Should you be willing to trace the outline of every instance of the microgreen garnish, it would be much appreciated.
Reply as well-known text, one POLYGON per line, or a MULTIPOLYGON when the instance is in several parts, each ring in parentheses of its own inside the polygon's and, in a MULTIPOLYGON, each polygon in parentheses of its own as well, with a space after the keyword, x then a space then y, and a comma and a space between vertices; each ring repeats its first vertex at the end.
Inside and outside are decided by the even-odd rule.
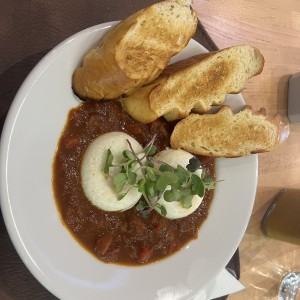
POLYGON ((107 152, 105 164, 103 169, 103 173, 106 175, 110 174, 109 173, 109 168, 114 165, 112 165, 113 157, 112 153, 110 149, 108 149, 107 152))
POLYGON ((190 208, 192 205, 192 198, 196 195, 203 197, 206 189, 215 189, 215 182, 212 177, 208 175, 202 167, 200 162, 197 158, 193 157, 185 168, 179 165, 175 168, 163 162, 156 160, 153 156, 157 150, 154 144, 155 135, 150 142, 139 152, 135 152, 129 140, 127 140, 130 150, 124 150, 122 154, 123 156, 123 163, 116 165, 113 164, 114 157, 112 153, 108 148, 103 169, 104 174, 109 176, 110 168, 117 167, 119 172, 112 176, 113 185, 117 194, 118 200, 122 200, 132 188, 137 188, 143 196, 136 206, 136 210, 142 213, 143 217, 148 217, 150 213, 153 209, 157 208, 163 216, 167 216, 167 210, 159 201, 163 195, 165 201, 169 202, 178 201, 185 208, 190 208), (200 177, 195 173, 199 169, 203 169, 200 177))

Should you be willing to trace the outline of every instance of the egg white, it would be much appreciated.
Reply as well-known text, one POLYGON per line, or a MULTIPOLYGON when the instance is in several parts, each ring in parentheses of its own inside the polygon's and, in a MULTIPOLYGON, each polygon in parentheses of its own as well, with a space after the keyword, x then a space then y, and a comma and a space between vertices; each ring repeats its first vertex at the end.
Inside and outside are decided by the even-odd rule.
MULTIPOLYGON (((165 201, 162 196, 158 202, 159 204, 164 205, 167 211, 166 218, 171 219, 175 219, 185 217, 189 215, 195 211, 200 205, 204 197, 200 197, 196 194, 192 199, 192 206, 189 208, 184 208, 179 201, 169 202, 165 201)), ((193 155, 185 151, 180 149, 176 150, 172 149, 168 149, 163 151, 156 154, 155 157, 158 160, 166 163, 175 168, 179 165, 185 168, 188 164, 193 155)), ((202 170, 200 169, 195 172, 196 175, 201 176, 202 170)), ((155 208, 159 214, 161 209, 155 208)))
MULTIPOLYGON (((137 188, 131 188, 125 197, 118 201, 111 177, 106 178, 102 170, 104 166, 107 152, 109 148, 114 156, 113 164, 120 164, 124 159, 121 153, 125 150, 130 150, 129 146, 126 140, 127 138, 129 140, 135 152, 141 151, 142 149, 141 145, 133 138, 127 134, 122 132, 110 132, 97 137, 88 147, 85 152, 81 164, 81 182, 84 193, 91 203, 103 210, 108 211, 121 211, 129 209, 137 203, 141 196, 141 194, 137 188)), ((114 170, 115 173, 120 170, 114 170)))

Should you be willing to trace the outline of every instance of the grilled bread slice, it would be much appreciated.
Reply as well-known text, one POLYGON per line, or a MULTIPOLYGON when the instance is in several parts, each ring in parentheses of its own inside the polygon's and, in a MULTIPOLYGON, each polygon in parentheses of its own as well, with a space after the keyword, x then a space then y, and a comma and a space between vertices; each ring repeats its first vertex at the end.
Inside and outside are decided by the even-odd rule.
POLYGON ((147 84, 156 79, 169 62, 172 57, 183 49, 187 44, 196 31, 197 23, 197 14, 190 8, 191 0, 167 0, 155 4, 139 11, 122 22, 112 29, 104 38, 97 47, 86 54, 83 61, 83 66, 76 69, 73 75, 72 86, 73 90, 80 98, 84 99, 99 100, 103 98, 110 99, 114 99, 124 94, 128 95, 143 85, 147 84))
POLYGON ((218 51, 199 55, 180 61, 167 67, 161 74, 156 81, 149 85, 143 87, 135 93, 128 97, 122 100, 124 109, 136 119, 142 122, 147 123, 151 122, 163 115, 169 121, 181 119, 189 115, 191 111, 201 113, 207 112, 213 105, 219 105, 223 103, 226 95, 230 93, 238 93, 243 89, 247 79, 258 74, 262 71, 264 64, 264 59, 261 53, 257 49, 247 45, 235 46, 218 51), (144 114, 139 114, 141 110, 144 114))
POLYGON ((279 143, 284 141, 289 136, 289 126, 282 123, 279 114, 270 119, 266 117, 266 110, 263 108, 259 111, 253 114, 250 106, 245 106, 243 110, 234 115, 229 106, 223 105, 217 113, 201 115, 197 114, 191 114, 186 118, 177 123, 172 133, 170 142, 172 147, 176 149, 180 148, 192 153, 206 156, 217 157, 239 157, 253 153, 268 152, 275 148, 279 143))

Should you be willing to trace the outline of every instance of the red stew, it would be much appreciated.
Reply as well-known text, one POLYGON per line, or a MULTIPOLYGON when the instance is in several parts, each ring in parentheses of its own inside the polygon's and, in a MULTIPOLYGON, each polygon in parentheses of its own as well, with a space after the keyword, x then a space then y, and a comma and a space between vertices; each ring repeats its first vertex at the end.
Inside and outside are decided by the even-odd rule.
MULTIPOLYGON (((96 137, 107 132, 116 131, 123 131, 135 138, 140 144, 145 145, 157 133, 155 144, 159 151, 169 147, 170 133, 173 125, 161 119, 146 125, 133 120, 127 113, 123 111, 118 101, 110 101, 108 102, 85 102, 70 111, 66 125, 59 141, 58 147, 53 164, 53 188, 57 206, 64 224, 81 245, 104 262, 109 263, 113 262, 125 265, 138 265, 156 261, 172 254, 180 249, 191 240, 197 238, 199 228, 206 218, 213 195, 212 191, 206 192, 203 202, 194 213, 184 218, 175 220, 169 220, 161 216, 153 210, 149 218, 145 219, 133 208, 124 212, 105 212, 92 205, 85 196, 81 186, 80 169, 81 160, 87 147, 96 137)), ((214 176, 214 160, 205 158, 199 158, 210 174, 214 176)))

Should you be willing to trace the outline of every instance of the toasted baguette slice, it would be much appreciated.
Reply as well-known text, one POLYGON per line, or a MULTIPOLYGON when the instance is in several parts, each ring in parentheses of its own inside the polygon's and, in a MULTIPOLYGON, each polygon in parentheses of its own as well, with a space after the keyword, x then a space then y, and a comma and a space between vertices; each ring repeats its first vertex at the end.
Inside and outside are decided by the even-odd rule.
POLYGON ((83 65, 74 71, 72 86, 74 91, 80 98, 85 99, 99 100, 103 98, 110 99, 114 99, 124 94, 130 94, 143 85, 147 84, 157 78, 161 72, 166 66, 171 58, 185 47, 196 31, 197 23, 197 14, 190 8, 191 0, 166 0, 139 11, 122 22, 112 29, 104 38, 100 43, 97 48, 88 52, 84 58, 83 65))
POLYGON ((172 133, 170 142, 172 147, 176 149, 180 148, 192 153, 206 156, 217 157, 239 157, 253 153, 268 152, 275 148, 279 143, 284 141, 289 136, 289 126, 282 123, 279 115, 267 120, 266 111, 263 107, 256 113, 252 113, 251 107, 247 106, 237 114, 233 114, 229 106, 223 105, 217 113, 201 115, 197 114, 191 114, 186 118, 177 123, 172 133))
POLYGON ((191 111, 202 113, 208 111, 212 105, 219 105, 223 103, 226 95, 230 93, 239 93, 244 87, 246 80, 262 71, 264 64, 264 59, 261 53, 257 49, 247 45, 235 46, 218 51, 199 55, 180 61, 167 67, 161 74, 158 79, 149 86, 142 87, 141 90, 122 100, 124 108, 136 119, 142 122, 148 123, 153 121, 158 117, 163 116, 169 121, 181 119, 189 115, 191 111), (140 110, 144 111, 144 117, 139 114, 140 110))

